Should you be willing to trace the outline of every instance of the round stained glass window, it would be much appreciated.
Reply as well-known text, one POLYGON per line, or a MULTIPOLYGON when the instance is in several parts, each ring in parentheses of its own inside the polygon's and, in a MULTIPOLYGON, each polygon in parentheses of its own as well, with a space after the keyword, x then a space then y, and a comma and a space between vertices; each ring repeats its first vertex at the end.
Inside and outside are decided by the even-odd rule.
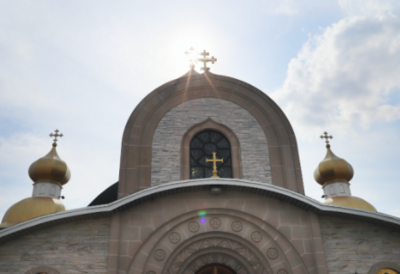
POLYGON ((206 162, 207 159, 213 159, 213 152, 216 152, 216 159, 223 159, 223 163, 217 161, 217 166, 218 176, 222 178, 232 178, 231 151, 230 142, 224 135, 219 132, 211 130, 207 130, 199 133, 192 138, 190 145, 190 173, 191 179, 204 178, 210 178, 213 174, 213 162, 206 162))

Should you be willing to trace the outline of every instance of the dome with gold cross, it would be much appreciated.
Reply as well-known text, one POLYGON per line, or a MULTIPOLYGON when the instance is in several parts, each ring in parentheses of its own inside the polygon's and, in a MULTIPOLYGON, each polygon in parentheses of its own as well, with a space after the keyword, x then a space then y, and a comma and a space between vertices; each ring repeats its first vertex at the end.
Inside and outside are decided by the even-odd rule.
POLYGON ((55 134, 50 134, 50 137, 54 137, 52 148, 48 154, 43 157, 32 163, 29 169, 29 175, 32 180, 36 183, 43 181, 50 182, 57 184, 64 185, 69 181, 71 174, 69 169, 65 162, 59 157, 56 150, 57 143, 57 138, 63 136, 62 134, 58 134, 59 130, 55 130, 55 134))
POLYGON ((318 165, 314 172, 314 178, 323 188, 324 192, 325 204, 350 207, 376 212, 376 209, 368 202, 360 198, 351 195, 350 186, 350 181, 354 175, 353 167, 345 160, 335 155, 330 148, 329 139, 334 138, 325 133, 320 137, 326 139, 326 144, 327 152, 325 157, 318 165))
POLYGON ((52 148, 49 153, 32 164, 29 169, 29 176, 34 182, 34 187, 32 197, 24 199, 10 207, 5 214, 1 224, 0 229, 8 227, 21 222, 25 221, 44 215, 57 212, 65 211, 65 207, 60 199, 61 195, 62 185, 65 185, 69 180, 71 176, 70 170, 66 164, 58 155, 56 150, 57 142, 57 138, 62 136, 57 129, 54 134, 50 134, 50 137, 54 137, 52 148))
POLYGON ((323 186, 331 182, 338 181, 349 182, 353 178, 354 172, 352 166, 345 160, 336 156, 330 149, 330 145, 328 140, 333 138, 332 136, 328 136, 327 132, 323 132, 325 133, 320 137, 326 139, 326 144, 327 152, 325 158, 321 161, 317 167, 314 172, 314 178, 319 184, 323 186))

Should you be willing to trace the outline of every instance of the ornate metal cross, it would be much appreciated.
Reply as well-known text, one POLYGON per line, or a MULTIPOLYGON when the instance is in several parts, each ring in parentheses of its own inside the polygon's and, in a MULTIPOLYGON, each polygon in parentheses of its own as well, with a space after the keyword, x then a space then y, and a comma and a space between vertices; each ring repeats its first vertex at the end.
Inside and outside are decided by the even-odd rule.
POLYGON ((213 152, 213 159, 206 159, 206 163, 211 162, 213 162, 213 176, 210 177, 213 178, 220 178, 217 174, 217 167, 216 163, 219 162, 223 163, 223 159, 216 159, 216 152, 213 152))
POLYGON ((204 50, 200 55, 204 56, 202 57, 204 58, 198 58, 198 62, 199 61, 204 63, 202 68, 200 69, 202 70, 206 71, 205 72, 210 70, 211 69, 206 66, 207 64, 207 62, 211 62, 213 65, 217 60, 217 59, 213 57, 209 58, 205 57, 209 55, 209 53, 204 50))
POLYGON ((196 63, 199 61, 204 63, 202 68, 200 69, 203 70, 206 72, 210 70, 210 68, 206 66, 207 62, 211 62, 213 65, 217 60, 217 59, 213 57, 210 58, 206 57, 210 54, 204 50, 202 53, 199 53, 192 48, 194 47, 192 47, 187 51, 186 50, 185 55, 188 56, 190 63, 190 68, 193 69, 196 63), (197 56, 200 55, 204 57, 200 58, 197 56))
POLYGON ((53 142, 54 141, 52 145, 54 146, 52 147, 56 147, 57 145, 56 141, 57 142, 58 141, 57 138, 60 137, 60 138, 63 137, 63 134, 58 134, 59 130, 56 129, 55 132, 55 134, 52 133, 48 136, 53 137, 54 137, 54 138, 53 142))
POLYGON ((326 147, 329 148, 330 148, 329 139, 333 139, 334 138, 330 135, 329 137, 327 132, 324 132, 324 135, 321 135, 320 138, 322 139, 326 139, 326 147))

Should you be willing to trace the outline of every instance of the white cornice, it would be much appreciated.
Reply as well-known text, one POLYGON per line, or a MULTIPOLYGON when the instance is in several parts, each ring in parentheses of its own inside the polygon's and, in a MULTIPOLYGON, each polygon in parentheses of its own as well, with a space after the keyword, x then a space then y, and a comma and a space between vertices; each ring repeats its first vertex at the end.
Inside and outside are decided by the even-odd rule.
POLYGON ((237 179, 202 179, 198 180, 189 180, 173 182, 145 189, 127 196, 109 204, 75 209, 41 216, 12 226, 0 231, 0 243, 20 236, 33 230, 58 224, 90 217, 103 216, 108 216, 117 211, 122 211, 128 208, 155 198, 176 193, 196 191, 214 185, 222 186, 224 188, 240 191, 253 193, 264 196, 272 197, 294 205, 304 209, 312 211, 319 215, 340 216, 351 216, 351 218, 379 224, 385 226, 394 227, 400 227, 400 218, 385 214, 338 206, 326 205, 319 202, 311 198, 284 188, 268 184, 237 179))

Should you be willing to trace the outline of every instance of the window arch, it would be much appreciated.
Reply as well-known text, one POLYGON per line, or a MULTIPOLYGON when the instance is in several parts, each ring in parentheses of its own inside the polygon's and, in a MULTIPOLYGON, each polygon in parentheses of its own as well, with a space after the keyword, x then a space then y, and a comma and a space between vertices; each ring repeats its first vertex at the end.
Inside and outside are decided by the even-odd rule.
POLYGON ((43 266, 43 265, 31 269, 24 273, 27 274, 60 274, 60 272, 54 268, 47 266, 43 266))
POLYGON ((196 134, 192 139, 190 143, 190 179, 207 178, 213 176, 213 163, 207 161, 213 159, 213 153, 217 154, 215 158, 222 162, 216 162, 216 165, 219 177, 224 178, 232 178, 231 147, 229 140, 220 132, 213 130, 205 130, 196 134))
POLYGON ((213 130, 218 132, 224 135, 229 141, 231 149, 231 158, 232 178, 242 179, 242 175, 241 152, 239 140, 235 134, 231 129, 224 125, 216 122, 210 118, 208 118, 200 123, 193 126, 187 130, 182 139, 181 146, 181 163, 180 168, 181 176, 181 180, 187 180, 191 178, 190 159, 190 145, 192 140, 194 136, 200 132, 207 130, 213 130))
POLYGON ((202 268, 195 273, 198 274, 235 274, 237 273, 230 268, 223 265, 217 264, 211 264, 213 265, 208 265, 202 268))

